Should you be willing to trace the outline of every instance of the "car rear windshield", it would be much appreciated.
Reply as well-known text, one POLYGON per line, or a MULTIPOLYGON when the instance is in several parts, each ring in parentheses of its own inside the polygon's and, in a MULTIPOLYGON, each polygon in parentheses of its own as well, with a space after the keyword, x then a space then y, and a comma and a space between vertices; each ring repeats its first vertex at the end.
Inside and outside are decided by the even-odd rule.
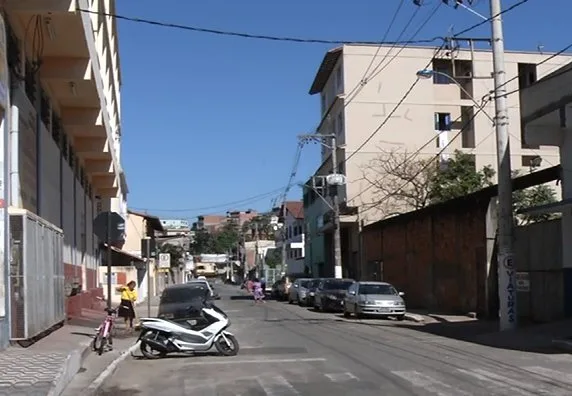
POLYGON ((390 285, 378 284, 367 284, 363 285, 360 285, 359 290, 359 294, 382 295, 396 295, 397 293, 394 287, 390 285))
POLYGON ((165 303, 188 302, 195 299, 205 297, 208 291, 205 285, 197 284, 195 285, 189 285, 188 287, 180 288, 166 289, 163 293, 161 298, 161 302, 165 303))
POLYGON ((352 281, 326 281, 324 284, 324 289, 327 290, 344 290, 350 287, 354 282, 352 281))

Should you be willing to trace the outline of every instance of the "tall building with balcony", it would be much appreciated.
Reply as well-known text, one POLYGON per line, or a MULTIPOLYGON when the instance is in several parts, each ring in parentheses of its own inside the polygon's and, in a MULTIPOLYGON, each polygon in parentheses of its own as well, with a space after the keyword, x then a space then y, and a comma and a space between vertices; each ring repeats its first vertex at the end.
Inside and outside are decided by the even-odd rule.
MULTIPOLYGON (((37 223, 55 227, 63 232, 63 282, 51 284, 51 279, 60 276, 57 263, 53 274, 33 260, 44 260, 42 255, 23 254, 24 268, 38 268, 40 272, 23 283, 8 279, 7 291, 13 319, 17 310, 16 296, 34 298, 38 293, 26 293, 21 288, 43 290, 50 295, 50 299, 24 301, 31 306, 43 306, 46 312, 53 308, 44 304, 59 304, 70 291, 97 294, 101 286, 96 272, 100 261, 100 242, 94 234, 93 220, 101 211, 112 210, 126 218, 127 183, 121 165, 121 130, 120 63, 116 21, 104 14, 115 14, 115 0, 7 0, 4 4, 4 20, 6 27, 6 53, 8 68, 10 108, 7 114, 10 127, 9 133, 10 161, 3 161, 9 168, 9 207, 25 209, 37 223), (47 289, 36 282, 50 282, 47 289)), ((37 249, 47 256, 60 254, 51 250, 47 235, 23 249, 37 249)), ((113 241, 119 247, 123 241, 113 241)))
MULTIPOLYGON (((409 210, 398 205, 372 185, 372 180, 389 185, 388 176, 373 165, 392 156, 407 158, 418 151, 416 159, 439 158, 446 160, 456 149, 472 155, 476 168, 490 165, 496 170, 496 142, 493 125, 488 116, 494 117, 494 100, 484 100, 490 98, 493 87, 493 67, 491 51, 465 48, 456 43, 454 48, 437 51, 433 48, 423 47, 392 48, 388 46, 346 45, 327 52, 316 74, 309 93, 320 97, 320 107, 318 133, 335 135, 339 144, 338 151, 339 172, 346 175, 348 184, 338 189, 342 211, 341 221, 342 259, 345 276, 358 276, 359 258, 359 230, 362 225, 409 210), (432 79, 419 81, 395 111, 393 110, 418 78, 418 72, 424 69, 433 70, 432 79), (385 198, 384 205, 375 204, 385 198)), ((571 60, 569 55, 559 55, 540 65, 550 54, 518 52, 507 52, 505 56, 507 85, 509 108, 511 157, 513 169, 527 169, 541 162, 541 168, 558 164, 558 150, 553 147, 529 144, 524 140, 520 120, 520 90, 571 60)), ((304 211, 307 225, 306 262, 318 276, 333 276, 333 232, 331 209, 316 193, 321 193, 328 201, 329 189, 320 177, 311 177, 304 191, 304 211)), ((322 176, 331 172, 331 150, 324 145, 321 156, 322 163, 313 176, 322 176)))

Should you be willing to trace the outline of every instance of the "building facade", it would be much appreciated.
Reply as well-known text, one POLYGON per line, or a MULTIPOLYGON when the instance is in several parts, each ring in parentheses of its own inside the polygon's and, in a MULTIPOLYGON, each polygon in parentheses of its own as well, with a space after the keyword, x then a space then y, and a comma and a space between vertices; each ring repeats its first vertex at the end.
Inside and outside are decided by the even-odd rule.
MULTIPOLYGON (((334 134, 338 142, 338 171, 346 175, 348 184, 338 189, 342 210, 342 255, 345 268, 355 268, 359 261, 359 231, 361 226, 411 209, 403 206, 399 199, 393 199, 390 186, 398 184, 385 168, 389 162, 401 163, 405 160, 440 158, 445 161, 456 149, 472 155, 477 169, 489 164, 496 170, 496 142, 491 118, 494 114, 494 101, 490 99, 493 83, 492 53, 487 50, 472 50, 459 47, 439 51, 426 47, 408 47, 399 52, 395 59, 377 67, 385 59, 390 60, 395 54, 390 47, 381 46, 347 45, 330 51, 326 54, 311 86, 310 94, 320 96, 320 121, 317 133, 334 134), (430 69, 432 79, 421 81, 419 70, 430 69), (418 78, 417 84, 403 100, 404 95, 418 78), (365 79, 364 74, 371 62, 373 66, 365 79)), ((520 96, 517 92, 570 60, 569 56, 561 55, 539 65, 549 54, 506 52, 507 92, 515 92, 509 96, 510 142, 513 168, 528 170, 540 162, 542 168, 559 164, 558 150, 553 147, 528 143, 524 140, 520 120, 520 96)), ((325 234, 322 243, 327 270, 324 275, 333 272, 331 209, 316 195, 317 190, 327 197, 329 192, 320 178, 309 180, 310 187, 304 190, 305 213, 314 213, 315 218, 306 218, 306 223, 320 225, 315 232, 325 234)), ((313 176, 322 176, 331 173, 330 149, 324 146, 322 150, 322 163, 313 176)), ((312 237, 308 249, 320 249, 313 242, 321 239, 312 237)), ((351 276, 351 270, 344 273, 351 276)))
MULTIPOLYGON (((120 61, 115 20, 97 13, 115 13, 115 2, 99 0, 75 0, 51 2, 40 0, 8 0, 5 4, 4 22, 6 26, 6 53, 10 86, 9 96, 10 104, 6 114, 10 128, 3 133, 8 135, 9 158, 4 158, 3 162, 9 176, 5 183, 10 193, 6 200, 11 208, 23 208, 63 231, 63 259, 66 291, 72 285, 80 285, 84 292, 99 289, 97 270, 100 260, 99 242, 94 234, 92 225, 94 217, 102 211, 112 210, 126 217, 127 185, 121 163, 120 61), (41 37, 41 47, 35 46, 38 41, 36 37, 41 37), (95 15, 77 10, 92 10, 95 15)), ((10 279, 6 279, 6 296, 10 299, 11 294, 10 279)))
POLYGON ((285 272, 291 274, 304 272, 305 262, 305 254, 304 209, 302 201, 286 201, 282 206, 280 211, 282 219, 281 220, 283 229, 282 235, 277 244, 277 248, 281 249, 284 242, 286 245, 286 267, 285 272))
POLYGON ((202 215, 197 217, 197 222, 193 224, 193 228, 198 231, 206 231, 212 233, 218 231, 226 225, 227 221, 227 216, 223 215, 202 215))

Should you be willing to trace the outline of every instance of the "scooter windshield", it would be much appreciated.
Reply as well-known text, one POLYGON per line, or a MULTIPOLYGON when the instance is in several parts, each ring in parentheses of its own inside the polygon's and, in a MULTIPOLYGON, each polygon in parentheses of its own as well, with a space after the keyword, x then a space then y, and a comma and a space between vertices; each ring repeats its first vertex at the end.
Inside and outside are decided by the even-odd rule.
POLYGON ((214 310, 225 318, 229 318, 228 317, 220 308, 218 308, 215 304, 211 303, 208 308, 210 308, 214 310))

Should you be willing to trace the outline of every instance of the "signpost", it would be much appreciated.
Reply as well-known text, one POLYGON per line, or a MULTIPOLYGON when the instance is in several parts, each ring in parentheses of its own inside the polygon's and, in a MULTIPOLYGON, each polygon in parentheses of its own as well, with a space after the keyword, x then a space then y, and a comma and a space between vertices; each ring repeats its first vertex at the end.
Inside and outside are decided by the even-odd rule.
POLYGON ((160 253, 159 256, 159 265, 158 265, 160 269, 165 269, 170 268, 171 264, 171 258, 170 253, 160 253))
POLYGON ((93 222, 93 232, 99 239, 105 241, 107 249, 107 305, 108 309, 111 309, 111 298, 112 292, 111 288, 112 280, 112 252, 111 247, 113 242, 118 242, 124 240, 125 234, 125 221, 122 216, 115 212, 102 212, 97 215, 93 222))

